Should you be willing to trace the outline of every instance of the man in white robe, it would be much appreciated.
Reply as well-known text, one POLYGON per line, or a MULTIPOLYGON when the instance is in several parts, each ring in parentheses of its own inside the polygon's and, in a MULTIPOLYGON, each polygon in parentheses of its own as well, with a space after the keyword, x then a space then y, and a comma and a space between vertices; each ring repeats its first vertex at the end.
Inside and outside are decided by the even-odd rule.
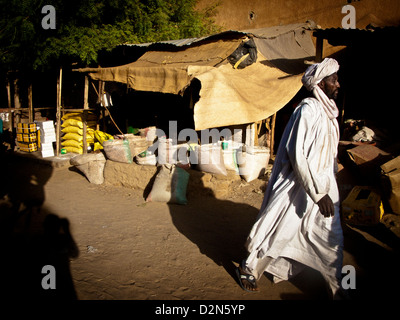
POLYGON ((341 288, 340 284, 343 250, 343 237, 339 213, 339 195, 335 175, 337 168, 336 156, 339 139, 339 130, 337 120, 338 110, 334 101, 337 97, 339 86, 337 74, 339 66, 336 60, 327 58, 320 63, 309 66, 302 79, 303 84, 315 97, 305 99, 297 106, 288 123, 281 140, 260 212, 247 240, 246 245, 249 255, 236 270, 240 284, 246 291, 258 291, 256 282, 265 271, 272 274, 275 282, 287 280, 300 272, 305 265, 320 271, 327 282, 333 297, 337 296, 341 288))

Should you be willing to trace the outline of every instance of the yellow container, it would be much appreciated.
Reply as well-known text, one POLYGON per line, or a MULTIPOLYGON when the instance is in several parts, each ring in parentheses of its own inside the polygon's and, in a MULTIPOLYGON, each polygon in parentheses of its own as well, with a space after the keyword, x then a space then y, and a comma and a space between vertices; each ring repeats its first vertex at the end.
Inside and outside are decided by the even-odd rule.
POLYGON ((37 142, 38 140, 38 135, 35 131, 35 133, 17 133, 17 141, 20 142, 26 142, 28 143, 33 142, 37 142))
POLYGON ((37 143, 27 143, 19 142, 18 144, 20 151, 27 152, 34 152, 38 150, 37 143))
POLYGON ((35 133, 37 131, 37 127, 35 123, 17 123, 17 133, 35 133))
POLYGON ((362 186, 355 186, 347 197, 342 203, 342 215, 344 222, 354 225, 360 225, 365 226, 378 224, 382 217, 384 212, 381 197, 372 187, 362 186))

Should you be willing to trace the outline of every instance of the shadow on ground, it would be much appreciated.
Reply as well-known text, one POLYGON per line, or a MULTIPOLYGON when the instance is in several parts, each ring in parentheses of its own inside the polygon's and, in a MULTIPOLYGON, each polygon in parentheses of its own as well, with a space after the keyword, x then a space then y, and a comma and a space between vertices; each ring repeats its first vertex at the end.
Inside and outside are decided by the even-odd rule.
MULTIPOLYGON (((244 244, 258 213, 259 209, 244 203, 239 203, 215 198, 212 191, 202 186, 196 195, 191 195, 189 203, 185 206, 174 204, 169 205, 170 214, 173 222, 178 231, 198 246, 199 250, 217 264, 223 266, 228 274, 232 277, 232 281, 238 283, 235 272, 235 267, 246 255, 244 244)), ((390 297, 396 291, 400 283, 398 273, 395 269, 399 245, 399 238, 393 234, 383 225, 373 228, 367 228, 362 231, 382 240, 387 246, 383 247, 363 236, 361 232, 344 224, 343 227, 345 239, 345 254, 351 255, 356 268, 356 289, 349 292, 350 298, 357 299, 390 297)), ((289 281, 303 293, 297 294, 282 293, 281 298, 286 300, 307 299, 324 300, 329 299, 327 287, 323 278, 319 272, 307 267, 302 272, 289 281)), ((266 273, 267 280, 272 284, 272 278, 266 273)))
POLYGON ((69 259, 77 257, 79 253, 69 229, 69 221, 50 212, 43 207, 45 199, 44 187, 52 174, 52 167, 21 157, 6 155, 2 155, 1 166, 4 174, 1 186, 0 203, 0 250, 2 257, 0 272, 2 279, 2 295, 6 300, 25 299, 77 299, 70 271, 69 259), (50 272, 42 268, 48 265, 53 266, 55 272, 50 272))

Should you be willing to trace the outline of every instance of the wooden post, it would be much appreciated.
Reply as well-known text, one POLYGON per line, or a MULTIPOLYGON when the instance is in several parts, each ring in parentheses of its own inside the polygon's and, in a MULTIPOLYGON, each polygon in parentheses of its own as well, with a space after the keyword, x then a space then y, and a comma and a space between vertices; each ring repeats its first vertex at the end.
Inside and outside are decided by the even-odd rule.
POLYGON ((14 79, 13 83, 14 91, 14 100, 15 118, 17 123, 19 123, 21 118, 21 116, 20 111, 15 110, 21 108, 21 106, 19 96, 19 89, 17 79, 14 79))
MULTIPOLYGON (((99 81, 99 91, 100 107, 101 105, 102 97, 104 92, 105 84, 105 82, 100 80, 99 81)), ((104 131, 106 131, 106 127, 105 112, 105 108, 100 108, 101 111, 102 125, 101 129, 104 131)))
POLYGON ((10 80, 8 79, 7 78, 7 83, 6 87, 7 89, 8 107, 9 116, 10 126, 10 130, 12 133, 14 126, 14 114, 12 108, 11 90, 10 80))
POLYGON ((253 138, 254 144, 253 146, 258 146, 258 123, 256 122, 252 124, 253 136, 254 134, 253 138))
POLYGON ((56 115, 56 156, 59 156, 60 152, 60 145, 61 145, 60 141, 61 121, 61 104, 62 84, 62 67, 60 67, 57 82, 57 94, 56 115))
POLYGON ((32 99, 32 82, 31 82, 28 87, 28 118, 30 123, 34 121, 34 111, 32 99))
POLYGON ((318 36, 316 40, 316 62, 318 63, 322 61, 323 57, 323 43, 324 39, 320 36, 318 36))
POLYGON ((84 107, 83 116, 83 154, 86 154, 87 152, 87 137, 86 139, 87 131, 87 111, 84 111, 89 108, 88 101, 89 81, 89 79, 87 75, 85 75, 84 94, 84 98, 83 109, 84 107))
POLYGON ((276 117, 276 113, 274 113, 272 117, 271 124, 270 144, 270 158, 273 158, 274 152, 274 143, 275 127, 276 117))

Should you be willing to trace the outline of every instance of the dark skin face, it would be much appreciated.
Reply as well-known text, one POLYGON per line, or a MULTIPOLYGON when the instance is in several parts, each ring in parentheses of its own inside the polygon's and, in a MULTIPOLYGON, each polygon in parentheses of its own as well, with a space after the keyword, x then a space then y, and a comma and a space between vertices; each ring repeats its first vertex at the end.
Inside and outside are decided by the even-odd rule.
POLYGON ((324 78, 318 85, 327 96, 328 98, 336 100, 339 92, 340 85, 338 81, 338 77, 337 72, 333 74, 324 78))

